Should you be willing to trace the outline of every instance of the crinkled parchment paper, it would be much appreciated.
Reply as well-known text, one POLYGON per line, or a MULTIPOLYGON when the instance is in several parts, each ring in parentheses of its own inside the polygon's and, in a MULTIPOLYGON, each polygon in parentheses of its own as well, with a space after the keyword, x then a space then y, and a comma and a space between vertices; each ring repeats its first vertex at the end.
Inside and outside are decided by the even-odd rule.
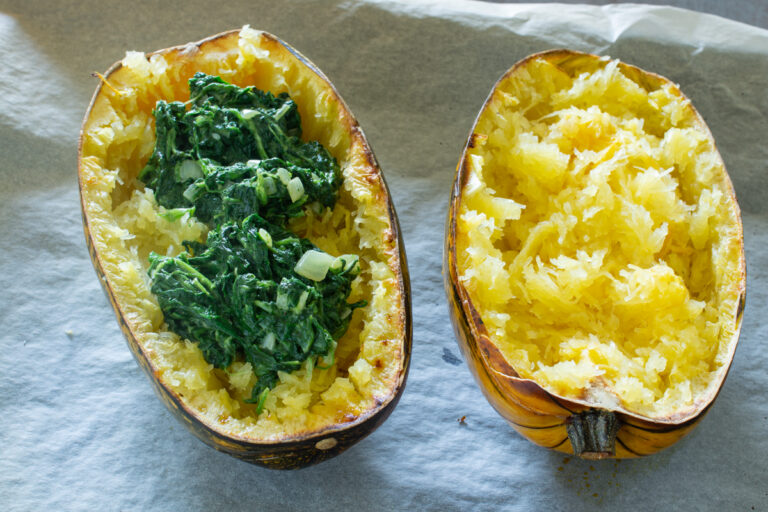
POLYGON ((768 175, 768 31, 674 8, 638 6, 506 5, 453 2, 274 2, 190 0, 179 4, 86 1, 80 2, 0 2, 0 441, 0 510, 573 510, 768 510, 768 444, 766 283, 768 263, 768 175), (414 349, 409 381, 401 403, 383 426, 339 458, 299 472, 275 472, 252 466, 208 448, 185 430, 155 397, 149 383, 131 357, 88 258, 82 232, 76 182, 76 144, 80 122, 97 81, 89 73, 104 70, 128 50, 153 51, 247 24, 276 34, 305 53, 332 79, 367 133, 388 180, 402 224, 413 284, 414 349), (470 126, 495 80, 514 63, 532 52, 563 46, 615 57, 673 79, 693 101, 710 126, 733 179, 743 212, 749 276, 747 308, 739 347, 728 380, 707 417, 691 435, 668 450, 643 460, 583 462, 534 446, 513 431, 489 406, 461 360, 450 325, 441 279, 443 224, 455 166, 470 126))

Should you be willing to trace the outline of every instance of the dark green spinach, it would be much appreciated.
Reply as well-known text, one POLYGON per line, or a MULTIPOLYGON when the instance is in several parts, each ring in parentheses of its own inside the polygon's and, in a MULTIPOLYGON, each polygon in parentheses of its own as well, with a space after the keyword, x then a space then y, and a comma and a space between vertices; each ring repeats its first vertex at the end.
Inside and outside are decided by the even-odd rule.
MULTIPOLYGON (((334 203, 341 179, 337 162, 319 142, 302 142, 299 116, 295 103, 284 93, 276 97, 253 87, 242 88, 226 83, 220 78, 197 73, 190 81, 190 110, 181 102, 158 102, 154 111, 156 122, 156 143, 154 151, 138 178, 153 190, 158 203, 167 208, 196 207, 201 203, 205 221, 225 200, 242 201, 242 193, 251 187, 258 196, 262 206, 272 189, 265 189, 263 177, 282 168, 301 180, 306 197, 301 204, 285 212, 285 201, 275 205, 272 214, 282 210, 281 217, 298 215, 304 202, 317 202, 330 208, 334 203), (240 190, 227 192, 227 188, 236 184, 240 190), (241 183, 246 178, 251 179, 250 183, 241 183)), ((249 207, 237 214, 242 221, 245 210, 249 214, 259 211, 259 205, 248 197, 249 207)), ((278 179, 274 183, 280 195, 285 184, 278 179)))
POLYGON ((241 223, 229 222, 210 230, 206 243, 185 242, 189 253, 173 258, 151 253, 149 273, 152 283, 152 291, 157 297, 167 323, 172 331, 197 343, 207 361, 218 368, 227 368, 240 353, 251 365, 258 380, 252 391, 251 401, 262 403, 268 389, 276 384, 278 371, 295 371, 307 358, 321 356, 326 364, 332 361, 337 339, 347 330, 353 309, 363 306, 366 302, 347 304, 351 282, 360 272, 356 257, 338 257, 338 263, 329 268, 323 281, 313 281, 293 271, 302 254, 316 248, 308 241, 253 214, 241 223))
POLYGON ((338 164, 319 143, 300 141, 300 118, 295 104, 285 93, 276 97, 253 87, 240 88, 199 72, 190 81, 190 110, 182 103, 158 102, 155 110, 157 143, 153 154, 139 178, 154 191, 157 201, 168 209, 164 215, 171 221, 191 210, 198 219, 212 227, 205 243, 185 241, 187 252, 173 258, 151 253, 149 270, 152 286, 170 330, 198 344, 207 362, 218 368, 227 368, 237 357, 249 362, 258 379, 249 398, 261 409, 269 389, 277 383, 277 372, 297 370, 306 359, 322 357, 322 364, 331 364, 337 340, 347 329, 353 309, 364 306, 366 302, 347 303, 352 281, 361 271, 355 255, 335 258, 320 253, 320 274, 301 272, 302 256, 318 250, 310 241, 298 237, 283 227, 289 218, 302 215, 309 202, 325 207, 334 206, 341 181, 338 164))

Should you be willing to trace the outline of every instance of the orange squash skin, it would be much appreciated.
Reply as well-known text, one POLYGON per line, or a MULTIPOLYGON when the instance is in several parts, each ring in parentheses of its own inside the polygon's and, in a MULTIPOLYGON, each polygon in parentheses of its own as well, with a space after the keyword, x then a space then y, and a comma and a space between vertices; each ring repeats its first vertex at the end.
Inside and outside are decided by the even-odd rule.
MULTIPOLYGON (((568 432, 568 424, 586 413, 601 411, 614 414, 618 426, 613 453, 582 453, 582 457, 591 459, 614 458, 631 458, 653 454, 677 442, 692 430, 704 416, 718 395, 731 364, 741 325, 746 295, 746 266, 744 260, 742 227, 739 220, 741 260, 740 300, 736 314, 736 328, 729 359, 721 375, 719 386, 714 393, 698 401, 699 408, 692 414, 683 414, 657 419, 651 419, 625 412, 597 409, 576 399, 571 399, 548 392, 535 381, 520 377, 489 338, 488 332, 464 287, 460 284, 457 263, 457 219, 460 210, 461 194, 468 176, 469 159, 468 152, 475 145, 475 127, 480 116, 489 104, 497 86, 532 59, 543 58, 553 61, 576 58, 600 58, 596 56, 566 50, 553 50, 529 56, 516 64, 500 78, 492 89, 471 130, 457 167, 452 189, 446 226, 443 265, 444 285, 455 335, 466 362, 486 398, 494 408, 516 431, 535 444, 567 454, 575 454, 568 432)), ((623 72, 634 79, 650 83, 669 83, 667 79, 620 62, 623 72)), ((699 124, 711 138, 711 133, 701 117, 690 105, 699 124)), ((735 196, 729 180, 729 191, 735 203, 735 196)))
MULTIPOLYGON (((402 298, 396 320, 403 325, 403 339, 399 340, 401 369, 389 397, 384 401, 377 401, 376 406, 353 419, 318 431, 299 434, 268 442, 229 435, 211 427, 186 405, 183 399, 160 379, 154 368, 150 357, 137 339, 126 314, 118 300, 106 275, 89 224, 87 205, 83 190, 88 185, 83 176, 83 143, 85 130, 81 130, 78 163, 78 181, 85 239, 89 254, 106 296, 114 311, 119 325, 134 358, 148 377, 156 394, 177 419, 194 435, 211 447, 247 462, 271 469, 297 469, 313 465, 338 455, 371 433, 386 420, 398 403, 404 389, 410 364, 412 325, 410 282, 405 251, 398 220, 387 185, 378 163, 358 123, 328 78, 310 61, 295 49, 271 34, 262 33, 274 47, 286 50, 300 63, 304 72, 314 74, 328 85, 347 122, 345 128, 359 145, 371 174, 366 177, 371 183, 379 183, 381 196, 385 202, 391 228, 389 236, 394 243, 400 265, 396 277, 402 298)), ((203 51, 215 51, 237 42, 239 30, 231 30, 191 44, 203 51)), ((105 73, 104 80, 96 90, 86 113, 84 129, 97 99, 110 75, 122 67, 119 61, 105 73)), ((182 54, 189 51, 190 44, 153 52, 182 54)))

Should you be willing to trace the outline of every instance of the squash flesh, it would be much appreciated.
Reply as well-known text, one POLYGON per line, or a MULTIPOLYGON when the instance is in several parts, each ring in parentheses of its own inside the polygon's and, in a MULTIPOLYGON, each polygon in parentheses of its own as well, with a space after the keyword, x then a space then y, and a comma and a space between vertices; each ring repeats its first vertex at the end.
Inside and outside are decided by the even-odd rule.
POLYGON ((92 107, 92 114, 83 129, 81 178, 88 225, 109 283, 139 343, 149 355, 158 379, 183 398, 185 404, 214 428, 246 439, 279 440, 347 423, 392 398, 403 369, 404 313, 399 311, 402 297, 397 276, 399 263, 381 178, 372 177, 360 141, 350 136, 333 92, 321 78, 302 69, 282 45, 254 30, 243 28, 237 48, 224 47, 216 40, 204 43, 215 47, 199 53, 195 48, 146 56, 130 51, 92 107), (319 140, 338 160, 345 180, 335 209, 294 220, 290 229, 332 254, 354 253, 360 255, 361 275, 354 283, 350 301, 368 299, 369 305, 355 312, 349 328, 339 343, 335 365, 324 371, 307 364, 291 374, 280 374, 280 382, 268 396, 264 413, 257 417, 254 406, 244 402, 255 379, 247 363, 237 362, 225 371, 211 368, 195 345, 166 330, 162 314, 149 288, 146 257, 150 251, 171 255, 180 253, 182 240, 204 240, 207 228, 192 218, 170 223, 157 215, 163 210, 135 179, 152 152, 154 141, 154 121, 151 111, 158 99, 185 101, 188 97, 187 78, 200 70, 241 86, 252 85, 275 93, 288 92, 299 107, 305 140, 319 140))
POLYGON ((722 163, 705 128, 677 88, 661 80, 645 78, 613 61, 567 61, 560 66, 538 57, 515 70, 498 84, 478 119, 466 156, 466 173, 456 227, 458 276, 494 343, 517 372, 559 395, 659 419, 698 407, 697 399, 710 396, 718 386, 730 353, 740 292, 741 268, 738 213, 722 163))

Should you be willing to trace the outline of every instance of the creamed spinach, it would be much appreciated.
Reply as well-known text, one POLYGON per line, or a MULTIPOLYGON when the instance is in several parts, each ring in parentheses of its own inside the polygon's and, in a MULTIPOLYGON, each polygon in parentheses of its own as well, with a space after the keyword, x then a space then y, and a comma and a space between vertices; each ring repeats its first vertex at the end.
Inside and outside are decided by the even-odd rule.
POLYGON ((275 96, 252 87, 240 88, 214 76, 197 73, 189 82, 191 99, 186 103, 158 101, 155 109, 156 141, 154 152, 138 178, 153 191, 157 202, 167 209, 163 215, 174 222, 188 212, 210 227, 206 243, 185 241, 186 252, 174 258, 150 253, 149 278, 170 330, 198 344, 207 362, 223 370, 238 358, 250 363, 257 380, 248 399, 261 409, 268 392, 278 381, 278 371, 294 371, 308 359, 320 365, 332 364, 337 339, 347 330, 352 311, 366 303, 347 303, 352 281, 361 272, 356 255, 345 255, 335 258, 318 250, 309 240, 303 239, 284 228, 290 218, 303 215, 306 207, 333 208, 342 179, 337 162, 319 142, 302 142, 298 109, 286 93, 275 96))

